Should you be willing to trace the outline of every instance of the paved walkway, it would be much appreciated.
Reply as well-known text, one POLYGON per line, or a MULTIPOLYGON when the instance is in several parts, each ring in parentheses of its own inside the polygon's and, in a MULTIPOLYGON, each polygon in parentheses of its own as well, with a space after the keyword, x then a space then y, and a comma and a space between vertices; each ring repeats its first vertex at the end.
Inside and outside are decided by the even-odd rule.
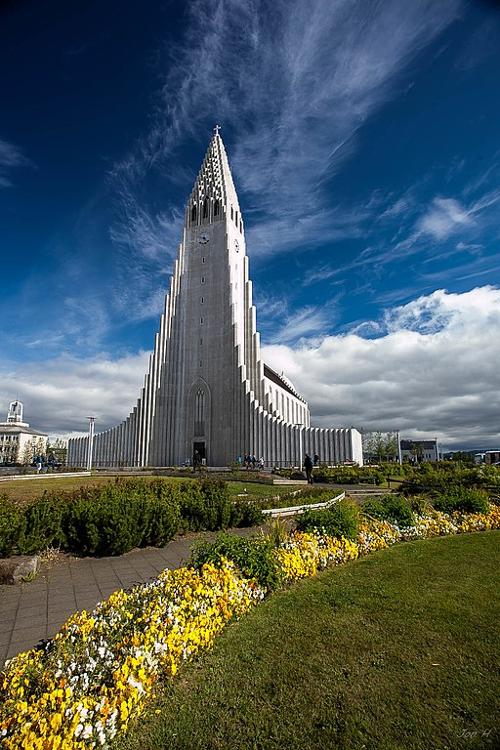
MULTIPOLYGON (((115 590, 146 582, 155 577, 166 568, 174 569, 187 563, 193 542, 213 538, 215 533, 208 533, 190 534, 173 540, 165 548, 147 548, 133 550, 119 557, 87 558, 64 557, 51 564, 43 564, 37 578, 32 582, 16 585, 0 585, 0 669, 6 659, 33 647, 41 640, 52 637, 71 614, 82 609, 92 610, 97 602, 108 597, 115 590)), ((257 528, 232 529, 232 532, 245 537, 259 533, 257 528)))

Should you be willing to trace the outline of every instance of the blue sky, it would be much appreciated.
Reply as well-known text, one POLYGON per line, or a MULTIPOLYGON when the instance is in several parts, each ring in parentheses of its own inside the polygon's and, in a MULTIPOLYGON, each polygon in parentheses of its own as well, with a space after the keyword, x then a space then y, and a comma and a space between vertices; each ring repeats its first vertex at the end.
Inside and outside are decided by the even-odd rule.
POLYGON ((179 240, 183 209, 215 122, 220 121, 244 215, 259 327, 270 363, 285 369, 310 401, 316 423, 394 429, 417 435, 437 435, 450 446, 499 444, 499 377, 489 360, 500 355, 492 346, 500 324, 500 12, 497 3, 459 0, 400 2, 205 0, 138 4, 117 2, 20 2, 0 5, 0 81, 0 252, 2 264, 0 349, 1 403, 20 395, 31 422, 54 433, 77 432, 91 406, 97 404, 102 428, 126 416, 138 391, 179 240))

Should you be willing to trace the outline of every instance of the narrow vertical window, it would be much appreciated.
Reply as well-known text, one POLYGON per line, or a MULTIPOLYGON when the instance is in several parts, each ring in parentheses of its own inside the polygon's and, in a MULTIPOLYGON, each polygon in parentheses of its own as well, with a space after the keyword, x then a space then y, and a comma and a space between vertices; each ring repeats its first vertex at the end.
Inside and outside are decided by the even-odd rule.
POLYGON ((202 296, 200 300, 202 305, 204 302, 204 297, 202 296))
POLYGON ((217 198, 214 203, 214 216, 218 216, 219 214, 219 201, 217 198))
MULTIPOLYGON (((195 400, 195 410, 194 429, 195 435, 200 436, 204 435, 205 431, 205 394, 202 388, 199 388, 196 393, 195 400)), ((200 367, 201 365, 201 359, 200 361, 200 367)))
POLYGON ((231 206, 231 220, 235 219, 234 218, 233 206, 231 206))
POLYGON ((201 278, 201 283, 204 284, 205 282, 205 278, 203 275, 201 278))
POLYGON ((196 206, 194 203, 191 210, 191 218, 192 222, 195 222, 196 220, 196 206))
POLYGON ((208 199, 207 196, 204 200, 203 207, 203 217, 204 219, 208 217, 208 199))

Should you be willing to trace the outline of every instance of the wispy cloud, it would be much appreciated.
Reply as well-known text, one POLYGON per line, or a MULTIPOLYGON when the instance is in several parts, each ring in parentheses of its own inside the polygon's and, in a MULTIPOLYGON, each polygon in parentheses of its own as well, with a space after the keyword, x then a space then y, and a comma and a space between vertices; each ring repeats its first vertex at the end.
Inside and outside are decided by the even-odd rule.
POLYGON ((280 326, 270 338, 271 343, 278 343, 287 344, 294 343, 312 336, 316 337, 321 335, 333 327, 335 320, 335 316, 331 306, 319 306, 309 305, 286 315, 280 326))
MULTIPOLYGON (((466 186, 459 197, 435 196, 429 201, 418 200, 416 187, 399 198, 389 200, 388 205, 377 218, 371 213, 372 222, 394 223, 395 231, 392 240, 373 241, 350 262, 342 265, 325 263, 305 273, 304 282, 306 286, 320 281, 331 280, 352 271, 367 271, 379 273, 388 266, 418 256, 421 263, 434 262, 456 255, 480 257, 483 249, 481 239, 492 223, 497 221, 497 207, 500 202, 500 190, 494 189, 479 193, 475 187, 473 192, 466 186)), ((367 239, 371 238, 369 227, 366 232, 367 239)), ((448 274, 453 274, 453 269, 447 269, 448 274)), ((430 279, 428 274, 423 274, 424 278, 430 279)))
POLYGON ((464 227, 473 223, 473 218, 470 212, 465 209, 458 201, 454 199, 437 197, 433 201, 427 212, 421 217, 417 223, 416 232, 418 236, 424 235, 428 235, 439 241, 446 239, 452 234, 458 231, 464 227))
POLYGON ((25 166, 32 166, 32 162, 24 156, 20 148, 17 146, 4 140, 0 139, 0 188, 10 187, 12 186, 12 182, 10 178, 10 173, 13 169, 25 166))
POLYGON ((342 0, 316 0, 305 4, 299 0, 276 0, 271 13, 265 0, 197 0, 189 5, 188 26, 183 40, 170 52, 163 93, 150 131, 121 163, 115 166, 112 176, 122 196, 125 218, 115 237, 127 235, 148 253, 163 240, 150 227, 178 230, 178 223, 168 218, 166 226, 144 199, 142 188, 151 171, 170 171, 177 146, 187 137, 197 138, 217 119, 235 136, 231 149, 233 169, 246 206, 250 253, 259 255, 353 235, 360 229, 354 220, 342 221, 340 208, 328 204, 322 187, 356 148, 356 135, 368 118, 404 84, 402 73, 409 61, 455 19, 462 5, 461 0, 418 0, 407 5, 403 14, 397 0, 369 6, 363 0, 347 3, 342 0))

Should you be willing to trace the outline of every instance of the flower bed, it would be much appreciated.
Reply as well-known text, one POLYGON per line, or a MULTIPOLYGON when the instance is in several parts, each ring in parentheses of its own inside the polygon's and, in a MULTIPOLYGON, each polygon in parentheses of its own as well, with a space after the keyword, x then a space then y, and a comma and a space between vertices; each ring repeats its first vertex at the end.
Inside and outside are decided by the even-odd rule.
POLYGON ((276 549, 276 557, 284 580, 288 582, 315 575, 319 571, 330 565, 339 564, 358 557, 358 547, 356 543, 342 537, 339 539, 317 532, 295 532, 276 549))
MULTIPOLYGON (((125 591, 117 591, 90 613, 83 611, 72 616, 53 639, 42 647, 18 655, 8 662, 0 679, 0 739, 5 750, 85 750, 107 746, 112 738, 126 730, 131 717, 140 715, 159 677, 174 675, 184 660, 210 646, 229 621, 243 614, 264 597, 267 591, 254 580, 242 577, 233 562, 222 556, 217 562, 202 565, 199 570, 188 568, 164 572, 153 582, 125 591)), ((364 518, 356 541, 329 536, 320 531, 293 532, 271 552, 281 581, 289 582, 310 576, 330 565, 339 564, 404 540, 500 528, 500 507, 492 506, 487 514, 446 514, 435 511, 417 517, 414 526, 401 528, 386 521, 364 518)))
POLYGON ((208 564, 199 572, 189 568, 163 572, 154 582, 133 588, 130 592, 117 591, 91 613, 81 612, 70 618, 53 640, 42 649, 22 653, 8 663, 0 685, 0 737, 6 750, 81 750, 106 746, 109 740, 126 729, 131 716, 139 715, 160 674, 174 675, 182 661, 210 646, 227 621, 242 614, 265 595, 254 582, 240 578, 231 562, 225 561, 220 569, 208 564))

